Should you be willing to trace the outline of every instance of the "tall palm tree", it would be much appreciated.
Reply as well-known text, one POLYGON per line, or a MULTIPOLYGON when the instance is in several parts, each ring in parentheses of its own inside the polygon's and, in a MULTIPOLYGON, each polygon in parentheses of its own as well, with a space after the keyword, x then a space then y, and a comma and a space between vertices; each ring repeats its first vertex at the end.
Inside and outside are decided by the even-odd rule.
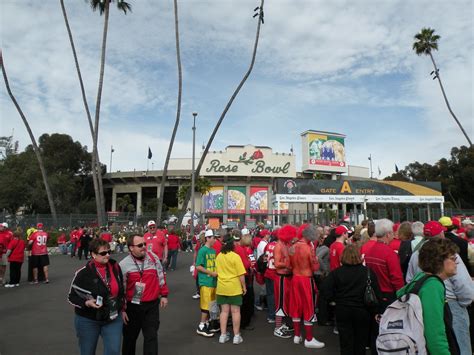
POLYGON ((46 170, 42 158, 41 153, 33 133, 27 120, 17 101, 14 96, 10 88, 8 79, 3 59, 3 53, 0 49, 0 65, 2 69, 3 76, 7 91, 10 97, 22 119, 25 126, 32 142, 33 149, 37 158, 46 192, 50 209, 52 216, 54 225, 57 225, 57 215, 53 197, 48 181, 46 170))
POLYGON ((435 30, 430 28, 422 28, 421 31, 414 36, 415 40, 416 40, 413 44, 413 50, 415 50, 416 54, 420 56, 424 54, 425 55, 429 55, 434 67, 434 71, 432 72, 438 80, 444 99, 450 113, 454 119, 461 130, 465 137, 468 141, 470 146, 472 147, 472 143, 469 137, 465 131, 463 127, 456 116, 452 110, 446 95, 441 79, 440 74, 432 53, 433 50, 438 50, 438 40, 442 37, 434 34, 435 30))
MULTIPOLYGON (((93 140, 93 154, 96 158, 96 165, 98 180, 99 190, 101 198, 101 212, 103 216, 103 220, 105 220, 104 210, 105 211, 104 195, 102 181, 102 174, 100 162, 98 159, 98 137, 101 101, 105 66, 106 47, 110 4, 113 0, 89 0, 91 7, 94 11, 99 10, 100 15, 104 14, 104 21, 102 41, 101 58, 100 70, 98 88, 95 112, 95 116, 93 140)), ((131 5, 122 0, 115 0, 118 9, 124 12, 124 14, 131 10, 131 5)))
POLYGON ((177 130, 179 125, 181 109, 182 85, 182 70, 180 54, 179 29, 178 7, 177 0, 174 0, 174 7, 175 29, 175 37, 176 49, 178 72, 178 91, 177 108, 175 124, 173 130, 167 154, 164 166, 163 171, 160 187, 160 191, 157 210, 157 220, 160 224, 162 213, 163 201, 165 185, 167 177, 168 167, 169 162, 174 143, 175 138, 177 130))
MULTIPOLYGON (((93 123, 90 112, 86 97, 84 85, 76 51, 71 29, 69 24, 67 15, 64 3, 64 0, 60 0, 60 3, 67 30, 70 43, 74 59, 80 86, 83 102, 85 108, 86 114, 88 120, 90 131, 93 141, 94 139, 94 130, 93 123)), ((98 171, 96 162, 100 162, 98 154, 98 151, 96 151, 97 155, 92 154, 92 170, 91 168, 92 173, 93 183, 95 195, 97 214, 98 222, 102 226, 104 223, 104 210, 102 206, 105 204, 101 201, 105 198, 100 192, 98 175, 98 171)))
MULTIPOLYGON (((256 34, 251 61, 249 67, 247 71, 232 95, 225 107, 211 135, 205 148, 195 171, 195 178, 199 177, 199 174, 203 164, 206 156, 210 148, 219 128, 223 121, 227 113, 238 94, 251 73, 255 63, 259 39, 261 24, 265 23, 264 22, 264 0, 261 0, 261 3, 259 7, 255 8, 255 11, 259 11, 253 16, 258 18, 256 34)), ((190 188, 187 193, 183 204, 182 211, 179 223, 181 226, 181 222, 186 210, 191 197, 192 192, 190 188)))

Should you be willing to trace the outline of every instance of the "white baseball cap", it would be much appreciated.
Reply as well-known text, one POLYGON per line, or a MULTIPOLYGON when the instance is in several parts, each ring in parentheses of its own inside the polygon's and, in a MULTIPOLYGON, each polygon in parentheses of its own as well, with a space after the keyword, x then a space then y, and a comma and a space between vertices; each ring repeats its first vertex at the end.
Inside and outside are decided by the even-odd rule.
POLYGON ((469 218, 465 218, 467 219, 462 220, 462 222, 461 222, 463 226, 472 225, 474 225, 474 222, 469 218))
POLYGON ((2 225, 4 228, 8 228, 8 223, 7 222, 3 222, 2 225))
POLYGON ((205 231, 205 237, 213 237, 214 235, 213 230, 211 229, 209 229, 205 231))
POLYGON ((241 234, 244 235, 248 235, 249 234, 249 230, 247 228, 243 228, 241 231, 241 234))
POLYGON ((153 226, 157 226, 156 225, 155 221, 151 220, 147 223, 147 227, 153 226))

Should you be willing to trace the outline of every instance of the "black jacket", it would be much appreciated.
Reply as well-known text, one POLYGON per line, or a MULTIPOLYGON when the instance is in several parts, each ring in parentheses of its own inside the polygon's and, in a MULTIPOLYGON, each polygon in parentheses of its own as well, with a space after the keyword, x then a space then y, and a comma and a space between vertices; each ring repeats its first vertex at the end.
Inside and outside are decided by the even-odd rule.
MULTIPOLYGON (((82 268, 77 271, 72 281, 68 296, 68 300, 75 308, 75 313, 80 316, 99 321, 105 321, 109 320, 109 310, 107 302, 110 293, 105 283, 98 275, 93 260, 91 260, 82 268), (98 295, 103 296, 103 306, 98 309, 88 307, 84 304, 88 299, 92 298, 96 299, 98 295)), ((123 282, 123 278, 119 263, 112 259, 108 260, 112 267, 113 275, 118 283, 119 291, 117 299, 117 308, 119 313, 125 303, 125 296, 123 282)))
POLYGON ((357 307, 366 308, 364 301, 364 294, 368 276, 368 269, 370 274, 371 284, 379 301, 381 298, 380 289, 379 289, 376 275, 369 269, 361 264, 355 265, 345 265, 345 264, 329 273, 328 277, 324 281, 322 287, 322 291, 329 300, 334 300, 336 303, 336 308, 339 305, 349 307, 357 307))
POLYGON ((470 266, 469 260, 468 257, 468 242, 465 240, 459 237, 449 230, 448 232, 445 232, 445 237, 453 242, 458 246, 459 250, 459 255, 461 258, 466 267, 466 268, 471 276, 473 276, 470 266))

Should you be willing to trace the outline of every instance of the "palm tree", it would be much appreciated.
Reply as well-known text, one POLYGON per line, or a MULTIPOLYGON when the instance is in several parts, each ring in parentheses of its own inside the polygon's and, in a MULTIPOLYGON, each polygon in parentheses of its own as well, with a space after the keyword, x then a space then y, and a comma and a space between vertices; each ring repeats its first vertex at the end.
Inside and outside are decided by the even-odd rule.
POLYGON ((450 113, 454 119, 461 130, 465 137, 468 141, 470 146, 472 147, 472 143, 469 137, 465 131, 463 127, 454 113, 451 108, 446 95, 440 76, 439 69, 437 66, 432 53, 433 50, 438 50, 438 40, 442 37, 434 34, 435 30, 430 28, 422 28, 421 31, 414 36, 416 42, 413 43, 413 50, 415 50, 416 54, 420 56, 424 54, 425 55, 429 55, 433 64, 434 68, 433 74, 435 79, 437 77, 444 99, 450 113))
POLYGON ((159 224, 161 220, 164 192, 166 180, 167 178, 168 166, 177 130, 179 125, 181 109, 182 85, 182 71, 180 54, 179 31, 178 11, 178 7, 177 0, 174 0, 175 33, 176 51, 177 56, 178 76, 178 89, 177 110, 175 123, 172 134, 166 158, 164 166, 163 171, 160 187, 160 191, 157 210, 157 220, 159 224))
MULTIPOLYGON (((90 0, 90 5, 94 11, 99 10, 100 15, 104 14, 104 23, 102 40, 101 59, 99 80, 95 112, 95 119, 93 131, 93 155, 96 159, 96 172, 98 177, 98 181, 101 204, 101 213, 104 218, 101 220, 105 220, 104 210, 105 211, 104 195, 102 181, 102 174, 100 162, 98 159, 98 137, 101 101, 103 84, 105 65, 106 46, 107 38, 110 3, 114 0, 90 0)), ((127 11, 131 11, 131 5, 122 0, 116 0, 117 8, 127 14, 127 11)))
MULTIPOLYGON (((253 16, 258 18, 256 34, 251 61, 249 67, 247 71, 232 95, 225 107, 210 137, 202 155, 195 171, 195 178, 199 177, 199 174, 203 164, 206 156, 210 148, 219 128, 232 104, 239 92, 251 73, 255 62, 257 51, 261 26, 264 22, 264 0, 261 0, 261 5, 253 10, 258 12, 253 16)), ((183 203, 181 220, 179 221, 179 225, 181 225, 181 222, 187 208, 187 206, 191 197, 191 189, 189 189, 187 193, 183 203)))
POLYGON ((3 76, 7 91, 10 97, 22 119, 25 126, 32 142, 33 149, 37 158, 46 192, 50 209, 52 216, 54 225, 57 225, 57 215, 53 197, 48 181, 47 173, 46 172, 39 147, 38 146, 36 140, 29 124, 24 114, 14 96, 10 88, 6 71, 4 64, 2 50, 0 50, 0 65, 2 69, 3 76))
MULTIPOLYGON (((82 76, 79 65, 77 54, 74 43, 71 29, 69 25, 68 19, 64 3, 64 0, 60 0, 60 3, 72 50, 80 86, 83 102, 85 109, 87 117, 92 138, 94 141, 94 129, 92 120, 87 100, 83 81, 82 76)), ((93 183, 95 195, 98 222, 100 226, 104 224, 104 209, 102 206, 106 205, 103 202, 104 195, 100 193, 98 174, 98 170, 100 172, 96 167, 97 166, 96 162, 100 162, 97 149, 96 151, 97 155, 91 154, 92 160, 92 171, 93 183)))

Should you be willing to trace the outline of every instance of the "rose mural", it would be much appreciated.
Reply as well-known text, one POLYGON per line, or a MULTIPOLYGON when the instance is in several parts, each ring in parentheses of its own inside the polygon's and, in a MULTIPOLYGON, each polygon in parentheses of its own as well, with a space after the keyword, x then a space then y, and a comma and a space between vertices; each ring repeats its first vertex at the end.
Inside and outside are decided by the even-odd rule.
POLYGON ((247 157, 247 152, 244 152, 240 157, 239 155, 239 160, 234 160, 236 161, 229 160, 230 162, 235 163, 242 163, 246 165, 253 164, 254 161, 257 160, 265 158, 262 151, 258 149, 259 150, 254 151, 252 155, 248 158, 247 157))

